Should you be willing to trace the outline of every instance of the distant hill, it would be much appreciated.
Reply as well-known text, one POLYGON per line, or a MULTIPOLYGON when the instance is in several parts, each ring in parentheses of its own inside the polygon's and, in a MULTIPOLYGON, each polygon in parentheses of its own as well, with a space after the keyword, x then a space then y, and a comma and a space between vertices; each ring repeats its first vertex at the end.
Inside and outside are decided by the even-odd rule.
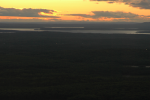
POLYGON ((129 22, 115 22, 111 23, 107 22, 108 23, 99 22, 95 23, 97 22, 66 22, 68 23, 59 22, 53 23, 55 22, 51 23, 0 23, 0 28, 42 28, 42 29, 46 27, 84 27, 83 31, 84 30, 107 30, 118 29, 116 30, 120 29, 119 30, 121 29, 126 30, 124 29, 132 30, 136 30, 134 29, 141 30, 150 30, 150 22, 139 23, 129 22))

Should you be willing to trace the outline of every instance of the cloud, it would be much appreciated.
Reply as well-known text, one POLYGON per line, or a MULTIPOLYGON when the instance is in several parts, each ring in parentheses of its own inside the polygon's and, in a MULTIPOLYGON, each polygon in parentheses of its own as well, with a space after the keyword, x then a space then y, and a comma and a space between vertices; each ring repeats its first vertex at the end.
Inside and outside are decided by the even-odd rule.
POLYGON ((106 3, 110 3, 110 4, 115 2, 111 1, 106 3))
POLYGON ((139 7, 141 9, 150 9, 150 0, 89 0, 92 1, 108 1, 108 3, 112 2, 111 3, 115 2, 119 3, 117 2, 121 2, 129 5, 133 7, 139 7))
POLYGON ((94 21, 99 22, 103 21, 104 22, 108 21, 111 22, 145 22, 150 21, 150 16, 138 15, 139 14, 130 13, 130 12, 128 13, 119 11, 115 12, 109 11, 92 11, 93 14, 89 13, 91 14, 67 14, 67 16, 77 16, 81 19, 85 20, 86 21, 88 19, 90 19, 90 21, 94 21))
POLYGON ((95 15, 80 14, 70 14, 68 15, 75 16, 79 16, 87 18, 94 18, 94 19, 103 17, 112 18, 134 18, 139 16, 139 15, 131 13, 119 12, 118 10, 118 12, 104 11, 93 11, 91 12, 95 15))
POLYGON ((150 9, 150 0, 142 0, 138 3, 130 3, 130 6, 136 7, 140 7, 142 9, 150 9))
POLYGON ((25 9, 27 8, 22 9, 8 8, 6 8, 0 7, 0 16, 12 16, 27 17, 47 17, 58 18, 60 17, 54 16, 51 15, 57 11, 45 9, 31 9, 33 8, 25 9), (48 14, 46 15, 50 15, 52 16, 48 16, 40 14, 42 12, 48 14))

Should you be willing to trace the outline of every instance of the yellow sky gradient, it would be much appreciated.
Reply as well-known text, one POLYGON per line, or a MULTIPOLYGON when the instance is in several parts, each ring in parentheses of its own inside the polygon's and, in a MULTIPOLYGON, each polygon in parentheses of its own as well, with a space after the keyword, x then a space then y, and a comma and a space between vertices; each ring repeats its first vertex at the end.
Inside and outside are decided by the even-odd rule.
POLYGON ((91 14, 92 11, 114 11, 112 12, 120 11, 128 13, 129 12, 135 14, 147 16, 150 16, 150 9, 141 9, 129 6, 130 5, 126 5, 123 3, 108 3, 108 1, 100 1, 102 2, 92 1, 92 2, 88 0, 1 0, 0 2, 0 6, 4 8, 14 8, 18 9, 25 8, 42 9, 46 9, 53 10, 57 11, 57 15, 55 12, 54 16, 58 16, 62 17, 62 21, 63 19, 65 20, 69 19, 74 20, 79 20, 77 16, 73 17, 69 16, 63 16, 61 15, 68 14, 91 14))

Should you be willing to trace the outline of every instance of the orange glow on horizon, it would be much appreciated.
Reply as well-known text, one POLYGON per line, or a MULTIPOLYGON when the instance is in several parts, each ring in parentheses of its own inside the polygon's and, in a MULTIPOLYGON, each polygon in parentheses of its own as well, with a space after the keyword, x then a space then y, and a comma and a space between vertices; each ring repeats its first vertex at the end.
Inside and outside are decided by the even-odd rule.
POLYGON ((91 18, 86 18, 78 16, 64 16, 60 18, 57 19, 63 20, 67 20, 70 21, 68 20, 73 21, 71 20, 80 21, 110 21, 117 20, 128 19, 130 18, 111 18, 103 17, 95 19, 91 18))
POLYGON ((0 19, 34 19, 36 17, 24 17, 12 16, 0 16, 0 19))
POLYGON ((45 18, 41 17, 24 17, 12 16, 0 16, 0 19, 51 19, 53 18, 43 17, 45 18))
MULTIPOLYGON (((70 21, 74 21, 72 20, 77 21, 110 21, 122 19, 129 19, 127 18, 111 18, 103 17, 95 19, 91 18, 86 18, 78 16, 63 16, 60 18, 57 19, 59 20, 63 20, 61 21, 65 20, 68 21, 66 20, 70 21)), ((25 17, 11 16, 0 16, 0 19, 38 19, 50 21, 53 21, 53 18, 43 17, 25 17)))
MULTIPOLYGON (((39 9, 54 10, 54 12, 49 12, 47 13, 43 11, 44 12, 38 12, 39 15, 41 15, 41 17, 30 17, 4 16, 0 16, 0 19, 35 19, 46 20, 48 21, 52 19, 58 20, 73 21, 108 21, 128 19, 129 18, 109 18, 105 17, 97 18, 89 18, 78 16, 68 16, 71 15, 76 14, 80 14, 92 16, 95 15, 91 12, 94 11, 101 11, 116 12, 131 13, 137 15, 139 15, 141 19, 144 18, 142 19, 150 18, 145 16, 150 16, 150 9, 141 9, 138 7, 132 7, 131 5, 127 4, 124 3, 126 2, 117 2, 109 3, 109 1, 95 1, 91 2, 90 0, 43 0, 36 0, 36 2, 35 4, 35 0, 1 0, 0 7, 7 8, 21 9, 20 10, 21 14, 22 14, 21 10, 24 9, 39 9)), ((113 0, 109 0, 111 1, 113 0)))

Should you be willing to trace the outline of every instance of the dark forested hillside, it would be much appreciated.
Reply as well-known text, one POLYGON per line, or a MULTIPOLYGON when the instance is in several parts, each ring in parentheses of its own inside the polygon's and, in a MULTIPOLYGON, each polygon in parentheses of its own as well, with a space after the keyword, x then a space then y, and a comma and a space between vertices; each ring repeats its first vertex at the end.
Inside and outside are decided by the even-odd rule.
POLYGON ((150 100, 149 92, 150 94, 150 68, 146 68, 150 65, 150 35, 138 35, 112 34, 90 34, 68 33, 46 32, 17 32, 15 33, 0 34, 0 96, 1 100, 18 100, 22 99, 27 100, 31 100, 35 99, 39 100, 43 99, 44 100, 142 100, 150 100))

